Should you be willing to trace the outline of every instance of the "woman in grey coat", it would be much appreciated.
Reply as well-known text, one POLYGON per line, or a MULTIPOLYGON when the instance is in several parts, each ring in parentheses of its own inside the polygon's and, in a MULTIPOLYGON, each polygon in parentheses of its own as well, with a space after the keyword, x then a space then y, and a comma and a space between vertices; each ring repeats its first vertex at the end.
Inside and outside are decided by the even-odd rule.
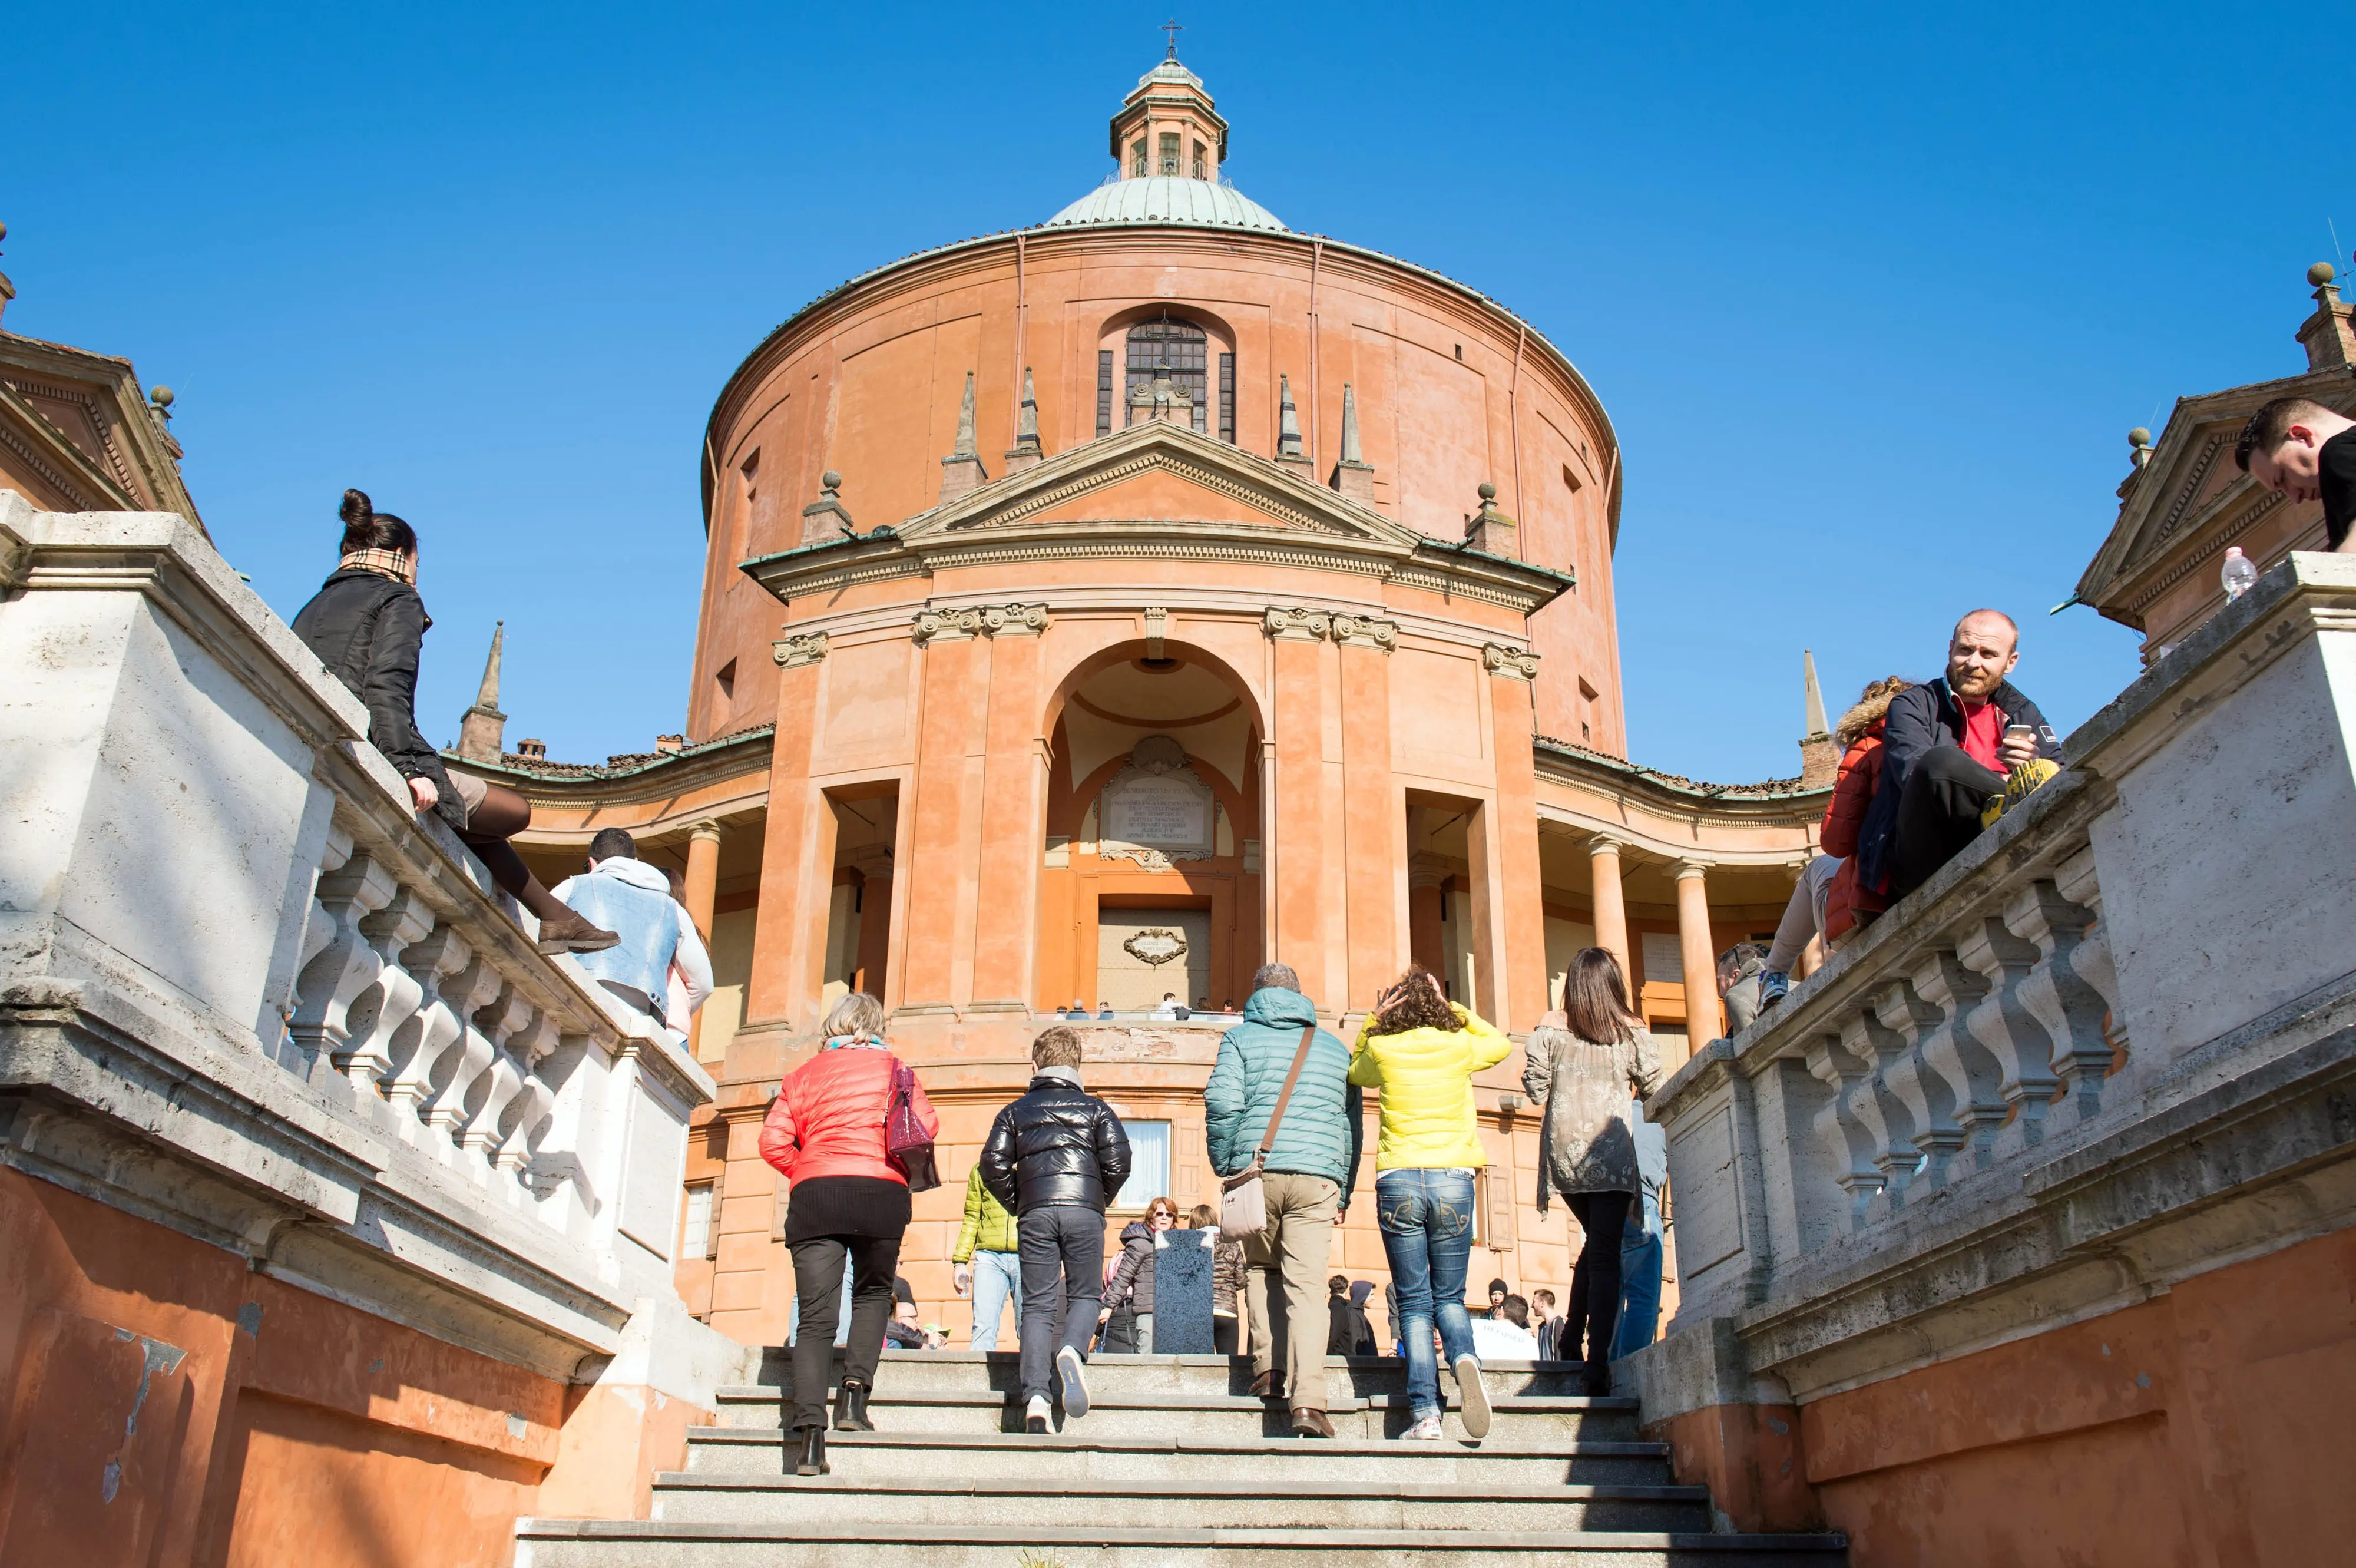
POLYGON ((1559 1192, 1582 1229, 1583 1243, 1574 1271, 1559 1356, 1584 1360, 1584 1388, 1590 1396, 1610 1391, 1609 1356, 1621 1299, 1621 1246, 1623 1226, 1642 1190, 1633 1133, 1629 1122, 1631 1094, 1642 1099, 1658 1084, 1660 1074, 1655 1046, 1632 1005, 1619 961, 1607 949, 1587 948, 1573 957, 1564 983, 1564 1009, 1545 1015, 1528 1043, 1522 1085, 1530 1101, 1545 1105, 1537 1208, 1543 1215, 1552 1192, 1559 1192), (1586 1353, 1579 1355, 1583 1327, 1586 1353))

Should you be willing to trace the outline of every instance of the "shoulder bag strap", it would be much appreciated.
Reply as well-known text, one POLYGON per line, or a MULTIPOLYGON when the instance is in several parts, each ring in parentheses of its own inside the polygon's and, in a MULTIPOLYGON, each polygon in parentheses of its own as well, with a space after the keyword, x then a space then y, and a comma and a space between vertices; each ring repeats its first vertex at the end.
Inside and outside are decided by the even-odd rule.
POLYGON ((1263 1163, 1272 1149, 1280 1126, 1314 1038, 1316 1026, 1313 1022, 1304 1028, 1289 1072, 1261 1141, 1256 1152, 1256 1164, 1263 1163))

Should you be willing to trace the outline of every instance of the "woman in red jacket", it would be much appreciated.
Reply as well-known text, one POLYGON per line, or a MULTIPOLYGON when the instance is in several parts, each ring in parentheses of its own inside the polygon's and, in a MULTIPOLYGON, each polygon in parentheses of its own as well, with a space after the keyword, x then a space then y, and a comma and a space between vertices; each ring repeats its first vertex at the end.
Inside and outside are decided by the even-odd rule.
MULTIPOLYGON (((786 1227, 798 1302, 798 1323, 793 1348, 794 1412, 787 1428, 800 1434, 799 1475, 829 1474, 824 1450, 829 1379, 846 1258, 852 1273, 851 1316, 835 1426, 845 1431, 873 1431, 865 1408, 894 1306, 894 1282, 901 1241, 912 1212, 907 1176, 887 1156, 886 1128, 899 1063, 882 1038, 883 1008, 875 997, 854 992, 837 1004, 824 1023, 825 1040, 818 1052, 785 1079, 761 1129, 759 1151, 791 1187, 786 1227)), ((937 1118, 920 1084, 911 1095, 914 1114, 928 1136, 937 1134, 937 1118)))

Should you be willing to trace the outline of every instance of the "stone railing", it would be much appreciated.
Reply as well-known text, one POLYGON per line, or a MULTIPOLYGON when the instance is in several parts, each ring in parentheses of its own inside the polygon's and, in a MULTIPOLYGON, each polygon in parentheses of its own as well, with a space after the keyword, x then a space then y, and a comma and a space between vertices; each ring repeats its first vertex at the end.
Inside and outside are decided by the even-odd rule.
POLYGON ((0 704, 0 802, 24 825, 0 846, 0 1158, 92 1194, 132 1192, 143 1210, 358 1304, 567 1376, 584 1354, 612 1354, 635 1301, 669 1297, 689 1114, 713 1093, 710 1078, 674 1041, 535 947, 532 924, 438 820, 412 811, 405 783, 365 740, 367 714, 187 523, 166 514, 41 514, 0 492, 0 665, 16 672, 0 704))
POLYGON ((2356 1156, 2346 1129, 2319 1109, 2356 1050, 2356 560, 2297 554, 2176 649, 2065 743, 2066 768, 1740 1036, 1704 1046, 1652 1099, 1648 1112, 1668 1130, 1680 1305, 1668 1335, 1633 1363, 1652 1421, 1713 1404, 1799 1401, 2136 1298, 2168 1278, 2356 1219, 2344 1181, 2318 1176, 2314 1161, 2356 1156), (2231 1222, 2218 1220, 2222 1197, 2272 1190, 2231 1222))

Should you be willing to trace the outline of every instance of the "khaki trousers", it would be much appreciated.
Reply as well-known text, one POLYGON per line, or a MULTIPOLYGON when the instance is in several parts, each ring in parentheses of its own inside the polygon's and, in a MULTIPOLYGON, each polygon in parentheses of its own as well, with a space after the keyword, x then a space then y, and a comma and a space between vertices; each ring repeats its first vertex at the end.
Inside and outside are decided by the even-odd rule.
POLYGON ((1270 1171, 1263 1178, 1269 1228, 1245 1241, 1246 1289, 1255 1375, 1284 1369, 1290 1379, 1276 1385, 1286 1390, 1289 1408, 1325 1411, 1328 1407, 1325 1354, 1331 1316, 1325 1308, 1325 1276, 1339 1200, 1339 1186, 1329 1178, 1270 1171))

